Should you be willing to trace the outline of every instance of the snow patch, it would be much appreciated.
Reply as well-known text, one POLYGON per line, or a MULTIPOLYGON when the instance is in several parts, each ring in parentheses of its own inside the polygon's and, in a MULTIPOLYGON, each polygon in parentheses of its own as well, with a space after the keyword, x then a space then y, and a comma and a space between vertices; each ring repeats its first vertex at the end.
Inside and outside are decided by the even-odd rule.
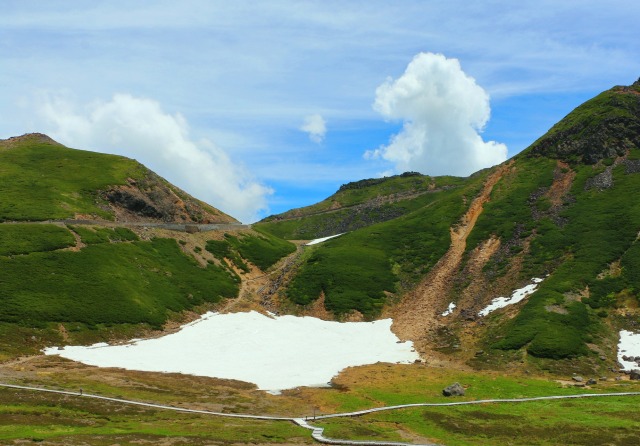
POLYGON ((326 237, 315 239, 305 244, 305 246, 309 246, 321 243, 328 240, 333 238, 338 237, 345 234, 346 233, 341 233, 339 234, 338 234, 326 237))
POLYGON ((629 370, 640 369, 640 366, 635 361, 623 360, 623 356, 634 358, 636 357, 640 357, 640 333, 635 333, 625 330, 620 330, 620 340, 618 346, 618 361, 623 366, 623 370, 629 370))
POLYGON ((510 297, 498 297, 493 299, 490 304, 478 313, 479 316, 485 316, 496 310, 519 302, 523 300, 537 289, 539 283, 540 283, 545 279, 539 278, 531 278, 532 283, 514 291, 510 297))
POLYGON ((56 347, 46 348, 44 354, 57 355, 87 364, 102 367, 117 367, 132 370, 179 373, 239 380, 255 383, 260 389, 273 392, 300 386, 325 386, 330 379, 346 367, 382 362, 410 363, 419 358, 411 342, 400 342, 390 329, 393 320, 388 319, 371 322, 345 323, 326 321, 310 317, 278 316, 266 316, 256 312, 228 314, 221 314, 208 312, 196 321, 185 325, 177 332, 160 338, 141 340, 124 345, 107 346, 100 344, 89 346, 68 346, 60 350, 56 347))
POLYGON ((447 316, 451 314, 453 314, 452 313, 456 307, 456 304, 453 302, 451 302, 448 307, 448 309, 444 311, 441 315, 442 316, 447 316))

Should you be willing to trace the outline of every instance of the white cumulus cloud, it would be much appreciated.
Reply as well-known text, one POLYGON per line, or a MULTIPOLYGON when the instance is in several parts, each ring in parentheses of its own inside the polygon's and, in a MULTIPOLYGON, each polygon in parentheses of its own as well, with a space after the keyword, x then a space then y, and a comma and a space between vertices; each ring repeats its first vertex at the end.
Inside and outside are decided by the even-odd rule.
POLYGON ((39 111, 53 128, 47 132, 55 139, 71 147, 122 155, 136 159, 159 174, 196 197, 245 222, 254 221, 262 211, 267 210, 267 198, 273 191, 255 180, 242 166, 234 162, 224 150, 207 140, 194 141, 190 138, 188 124, 182 115, 165 113, 157 101, 116 93, 110 101, 94 103, 79 109, 65 99, 45 97, 39 111))
POLYGON ((319 143, 323 141, 327 130, 326 127, 326 122, 322 116, 318 114, 311 114, 313 115, 306 116, 303 124, 300 128, 300 130, 309 134, 309 138, 315 143, 319 143))
POLYGON ((463 72, 457 59, 449 59, 440 54, 420 53, 410 62, 402 76, 395 80, 390 78, 377 88, 374 109, 387 119, 403 121, 402 130, 391 138, 389 144, 365 153, 365 158, 381 158, 394 163, 397 172, 416 171, 432 175, 453 175, 466 176, 480 169, 498 164, 506 160, 507 148, 504 144, 483 140, 480 134, 490 117, 489 95, 472 78, 463 72))

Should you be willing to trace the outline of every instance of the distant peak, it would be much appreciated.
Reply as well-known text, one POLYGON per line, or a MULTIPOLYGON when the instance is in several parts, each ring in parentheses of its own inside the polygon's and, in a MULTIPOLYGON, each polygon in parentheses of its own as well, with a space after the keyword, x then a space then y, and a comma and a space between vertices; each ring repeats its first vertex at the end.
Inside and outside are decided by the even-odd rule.
POLYGON ((0 140, 0 144, 7 145, 12 145, 17 143, 28 142, 32 142, 49 144, 56 145, 62 145, 45 134, 41 133, 28 133, 20 136, 11 137, 7 139, 0 140))
POLYGON ((624 156, 629 150, 640 148, 640 79, 629 86, 615 86, 580 105, 551 128, 548 132, 529 147, 526 152, 535 156, 545 156, 573 163, 594 164, 604 159, 624 156))

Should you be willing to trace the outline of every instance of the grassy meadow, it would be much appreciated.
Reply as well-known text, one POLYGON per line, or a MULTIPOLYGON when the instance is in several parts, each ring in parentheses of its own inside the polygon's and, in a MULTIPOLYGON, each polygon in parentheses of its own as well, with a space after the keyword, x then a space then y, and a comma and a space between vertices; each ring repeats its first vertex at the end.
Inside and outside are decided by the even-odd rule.
POLYGON ((65 228, 54 225, 42 224, 43 225, 21 224, 8 224, 4 225, 0 225, 0 256, 9 256, 25 254, 36 252, 46 252, 70 247, 75 245, 75 239, 71 233, 65 228))
MULTIPOLYGON (((289 390, 278 396, 255 390, 255 386, 237 381, 169 374, 100 369, 100 373, 91 372, 94 368, 75 364, 59 358, 39 358, 38 375, 30 373, 28 366, 16 364, 13 368, 15 382, 47 386, 139 401, 235 413, 255 413, 289 417, 318 415, 405 403, 467 401, 491 398, 516 398, 555 395, 640 391, 640 383, 629 381, 601 381, 590 389, 578 388, 543 377, 454 370, 417 364, 411 365, 378 364, 347 369, 333 379, 333 388, 302 388, 289 390), (466 396, 457 398, 442 397, 441 389, 457 380, 466 387, 466 396)), ((343 439, 405 441, 411 443, 430 441, 445 445, 589 445, 598 444, 631 445, 637 443, 640 434, 640 420, 636 409, 640 396, 445 407, 414 408, 389 411, 358 417, 317 420, 314 424, 325 427, 325 436, 343 439)), ((284 444, 312 443, 310 432, 290 423, 227 419, 212 416, 184 414, 93 400, 10 389, 0 389, 1 413, 0 441, 10 444, 17 440, 35 441, 47 444, 143 444, 149 442, 168 444, 284 444)), ((3 376, 8 373, 6 365, 0 371, 3 376)))

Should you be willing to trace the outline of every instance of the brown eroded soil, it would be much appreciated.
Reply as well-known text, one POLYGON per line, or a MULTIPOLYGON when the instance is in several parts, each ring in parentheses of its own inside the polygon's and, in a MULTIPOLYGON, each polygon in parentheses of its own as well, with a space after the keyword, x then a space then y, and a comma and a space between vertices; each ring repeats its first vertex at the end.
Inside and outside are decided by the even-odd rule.
POLYGON ((451 244, 447 252, 414 290, 406 295, 403 300, 392 312, 393 322, 392 329, 400 339, 413 341, 417 351, 423 356, 434 356, 430 342, 430 333, 439 326, 438 316, 448 305, 447 299, 452 286, 452 278, 458 270, 461 261, 466 248, 466 239, 473 229, 478 218, 483 210, 483 206, 489 199, 494 186, 511 167, 512 163, 502 165, 488 177, 481 192, 472 202, 468 210, 459 223, 450 229, 451 244))
POLYGON ((558 159, 554 175, 554 180, 549 190, 546 195, 550 200, 553 207, 557 207, 563 205, 563 200, 568 193, 572 185, 576 175, 575 171, 571 169, 569 165, 559 160, 558 159))

